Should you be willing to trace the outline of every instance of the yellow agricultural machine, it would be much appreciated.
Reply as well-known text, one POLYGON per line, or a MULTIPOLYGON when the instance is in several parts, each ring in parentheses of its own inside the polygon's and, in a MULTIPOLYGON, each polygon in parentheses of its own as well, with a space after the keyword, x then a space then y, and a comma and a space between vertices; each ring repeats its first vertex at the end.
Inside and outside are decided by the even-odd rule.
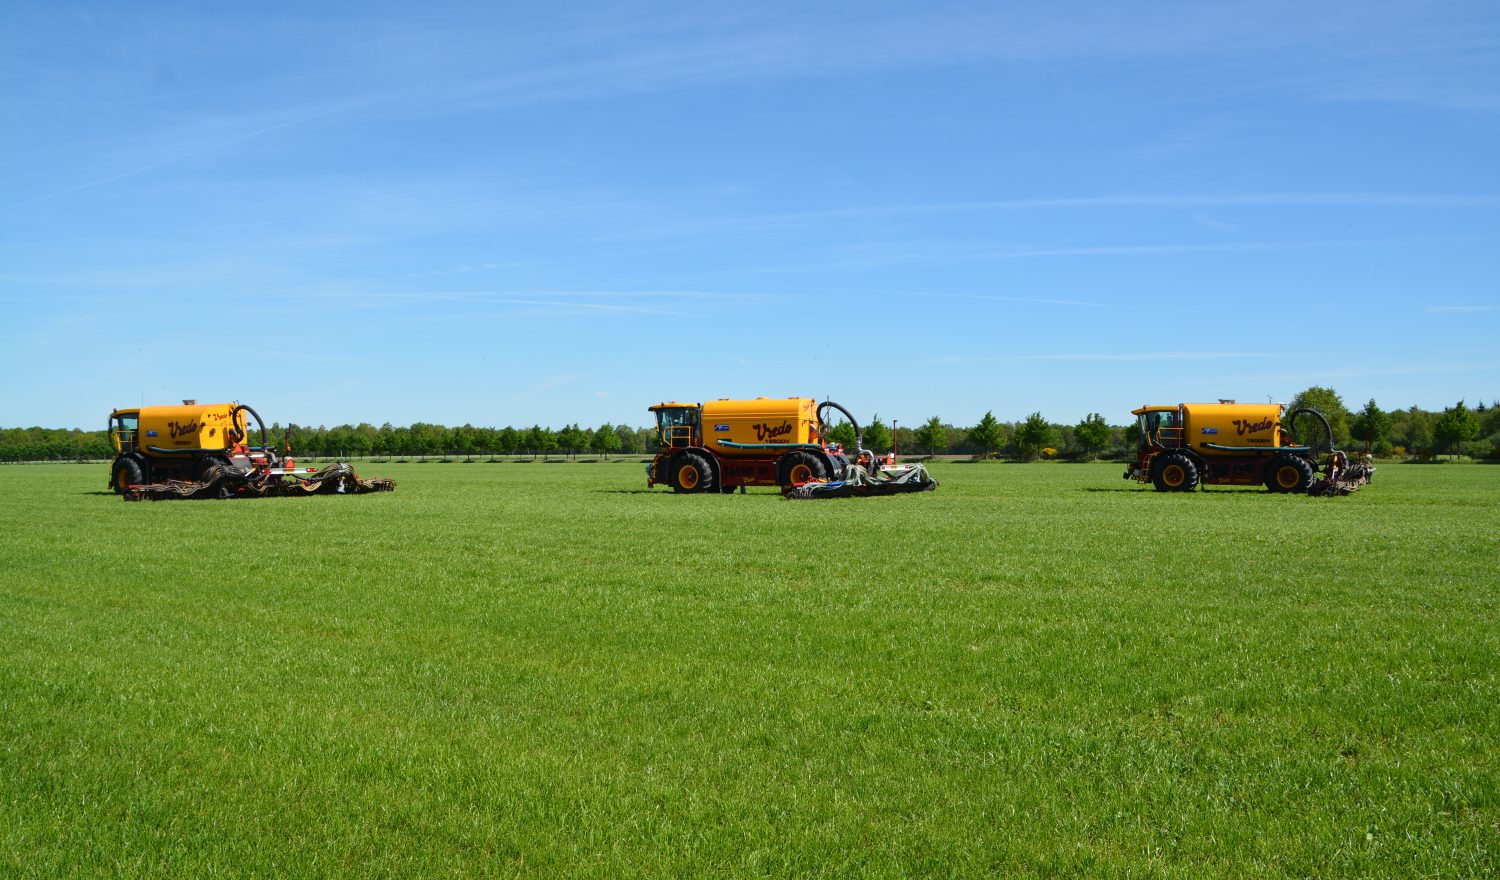
POLYGON ((360 480, 343 461, 323 468, 296 468, 288 444, 284 460, 267 440, 265 425, 253 408, 239 403, 199 404, 189 399, 181 405, 116 409, 111 413, 108 432, 116 454, 111 467, 110 488, 128 500, 179 498, 220 498, 327 493, 352 493, 394 490, 394 480, 360 480), (258 445, 250 445, 251 417, 258 429, 258 445))
POLYGON ((937 486, 920 464, 896 465, 892 458, 884 462, 862 446, 862 432, 853 416, 839 404, 807 398, 759 398, 750 400, 721 399, 704 403, 662 402, 648 408, 656 415, 660 450, 647 468, 648 487, 664 483, 680 493, 727 493, 750 486, 775 486, 792 498, 871 496, 930 490, 937 486), (829 439, 832 411, 840 412, 855 430, 854 456, 829 439))
POLYGON ((1139 436, 1136 460, 1123 477, 1153 484, 1157 491, 1191 491, 1205 485, 1264 485, 1274 493, 1347 494, 1368 481, 1374 469, 1366 461, 1351 466, 1345 454, 1335 449, 1328 419, 1314 409, 1302 408, 1287 414, 1283 404, 1241 404, 1230 399, 1213 403, 1184 403, 1176 405, 1146 405, 1132 412, 1138 419, 1139 436))

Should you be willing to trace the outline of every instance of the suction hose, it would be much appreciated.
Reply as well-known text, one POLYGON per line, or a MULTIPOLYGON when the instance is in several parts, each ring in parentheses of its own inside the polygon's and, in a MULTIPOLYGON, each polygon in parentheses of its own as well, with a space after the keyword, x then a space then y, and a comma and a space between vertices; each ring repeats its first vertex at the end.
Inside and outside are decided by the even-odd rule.
POLYGON ((247 412, 254 417, 260 431, 261 439, 260 449, 275 460, 275 452, 269 448, 264 422, 255 410, 245 404, 237 404, 231 412, 231 425, 238 425, 238 416, 241 411, 247 412))
MULTIPOLYGON (((1298 417, 1305 414, 1315 417, 1317 421, 1321 422, 1328 447, 1324 450, 1314 450, 1322 453, 1331 455, 1334 451, 1334 442, 1329 421, 1324 414, 1313 408, 1298 408, 1287 415, 1286 424, 1294 427, 1298 417)), ((1294 437, 1300 445, 1311 445, 1301 436, 1294 437)))
POLYGON ((824 401, 817 407, 816 414, 820 425, 826 425, 831 423, 824 416, 824 409, 833 409, 843 414, 854 428, 856 435, 855 443, 856 459, 860 455, 868 455, 872 468, 876 465, 876 458, 874 453, 864 448, 862 442, 862 430, 857 421, 849 411, 841 405, 831 401, 824 401))

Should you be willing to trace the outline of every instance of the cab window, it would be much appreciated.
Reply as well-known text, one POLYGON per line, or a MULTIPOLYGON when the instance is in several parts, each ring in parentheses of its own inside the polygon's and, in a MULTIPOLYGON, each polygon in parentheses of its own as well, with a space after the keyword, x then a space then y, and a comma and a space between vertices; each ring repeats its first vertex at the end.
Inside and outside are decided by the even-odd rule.
POLYGON ((1145 445, 1150 444, 1165 445, 1164 441, 1170 441, 1176 439, 1174 434, 1170 431, 1166 437, 1160 436, 1161 429, 1172 429, 1178 426, 1178 411, 1158 411, 1145 413, 1140 416, 1140 444, 1145 445))
POLYGON ((113 418, 112 438, 118 450, 124 452, 135 451, 136 437, 138 426, 138 415, 120 415, 113 418))

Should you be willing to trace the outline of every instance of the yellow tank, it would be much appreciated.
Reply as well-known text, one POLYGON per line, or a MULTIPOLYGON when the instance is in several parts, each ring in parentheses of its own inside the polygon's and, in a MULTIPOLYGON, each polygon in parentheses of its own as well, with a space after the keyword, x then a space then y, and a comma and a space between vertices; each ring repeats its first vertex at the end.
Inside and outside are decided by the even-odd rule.
POLYGON ((1183 416, 1182 443, 1206 457, 1241 454, 1253 448, 1275 448, 1283 445, 1280 427, 1280 420, 1284 407, 1280 404, 1199 403, 1185 403, 1180 406, 1183 416))
MULTIPOLYGON (((222 404, 145 407, 138 410, 138 426, 136 436, 136 446, 145 456, 161 455, 165 451, 194 452, 204 450, 227 450, 245 436, 246 418, 243 410, 235 414, 235 404, 222 404)), ((117 411, 118 416, 125 411, 117 411)))
POLYGON ((702 441, 704 446, 725 457, 746 456, 765 456, 769 445, 795 445, 816 444, 821 441, 817 430, 816 401, 810 398, 758 398, 753 400, 734 400, 724 399, 706 402, 702 406, 702 441))

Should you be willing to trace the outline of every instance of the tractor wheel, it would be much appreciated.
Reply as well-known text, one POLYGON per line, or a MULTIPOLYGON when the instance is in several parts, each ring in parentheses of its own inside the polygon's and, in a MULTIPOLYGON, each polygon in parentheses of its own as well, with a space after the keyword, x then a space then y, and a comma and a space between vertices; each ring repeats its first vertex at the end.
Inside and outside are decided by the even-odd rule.
POLYGON ((219 472, 229 470, 231 466, 227 458, 221 455, 211 454, 201 458, 195 463, 193 471, 195 481, 208 482, 215 478, 219 472))
POLYGON ((815 480, 827 480, 827 469, 823 461, 811 453, 800 451, 794 451, 783 457, 780 466, 780 483, 784 489, 815 480))
POLYGON ((1153 469, 1152 479, 1156 490, 1161 492, 1174 491, 1191 491, 1197 488, 1200 478, 1199 472, 1193 461, 1183 454, 1174 452, 1161 456, 1153 469))
POLYGON ((1315 475, 1313 465, 1303 457, 1288 455, 1278 455, 1270 460, 1265 471, 1265 484, 1270 491, 1277 493, 1305 493, 1312 483, 1315 475))
POLYGON ((678 455, 671 465, 671 480, 675 491, 680 493, 714 492, 714 476, 710 463, 700 452, 688 451, 678 455))
POLYGON ((128 494, 130 485, 139 485, 147 483, 147 473, 143 462, 137 456, 128 454, 117 458, 112 468, 111 479, 111 488, 118 494, 128 494))
POLYGON ((226 457, 219 455, 207 455, 197 462, 194 469, 194 476, 197 483, 210 484, 218 481, 215 496, 221 499, 230 498, 233 493, 228 482, 224 478, 235 471, 226 457))

